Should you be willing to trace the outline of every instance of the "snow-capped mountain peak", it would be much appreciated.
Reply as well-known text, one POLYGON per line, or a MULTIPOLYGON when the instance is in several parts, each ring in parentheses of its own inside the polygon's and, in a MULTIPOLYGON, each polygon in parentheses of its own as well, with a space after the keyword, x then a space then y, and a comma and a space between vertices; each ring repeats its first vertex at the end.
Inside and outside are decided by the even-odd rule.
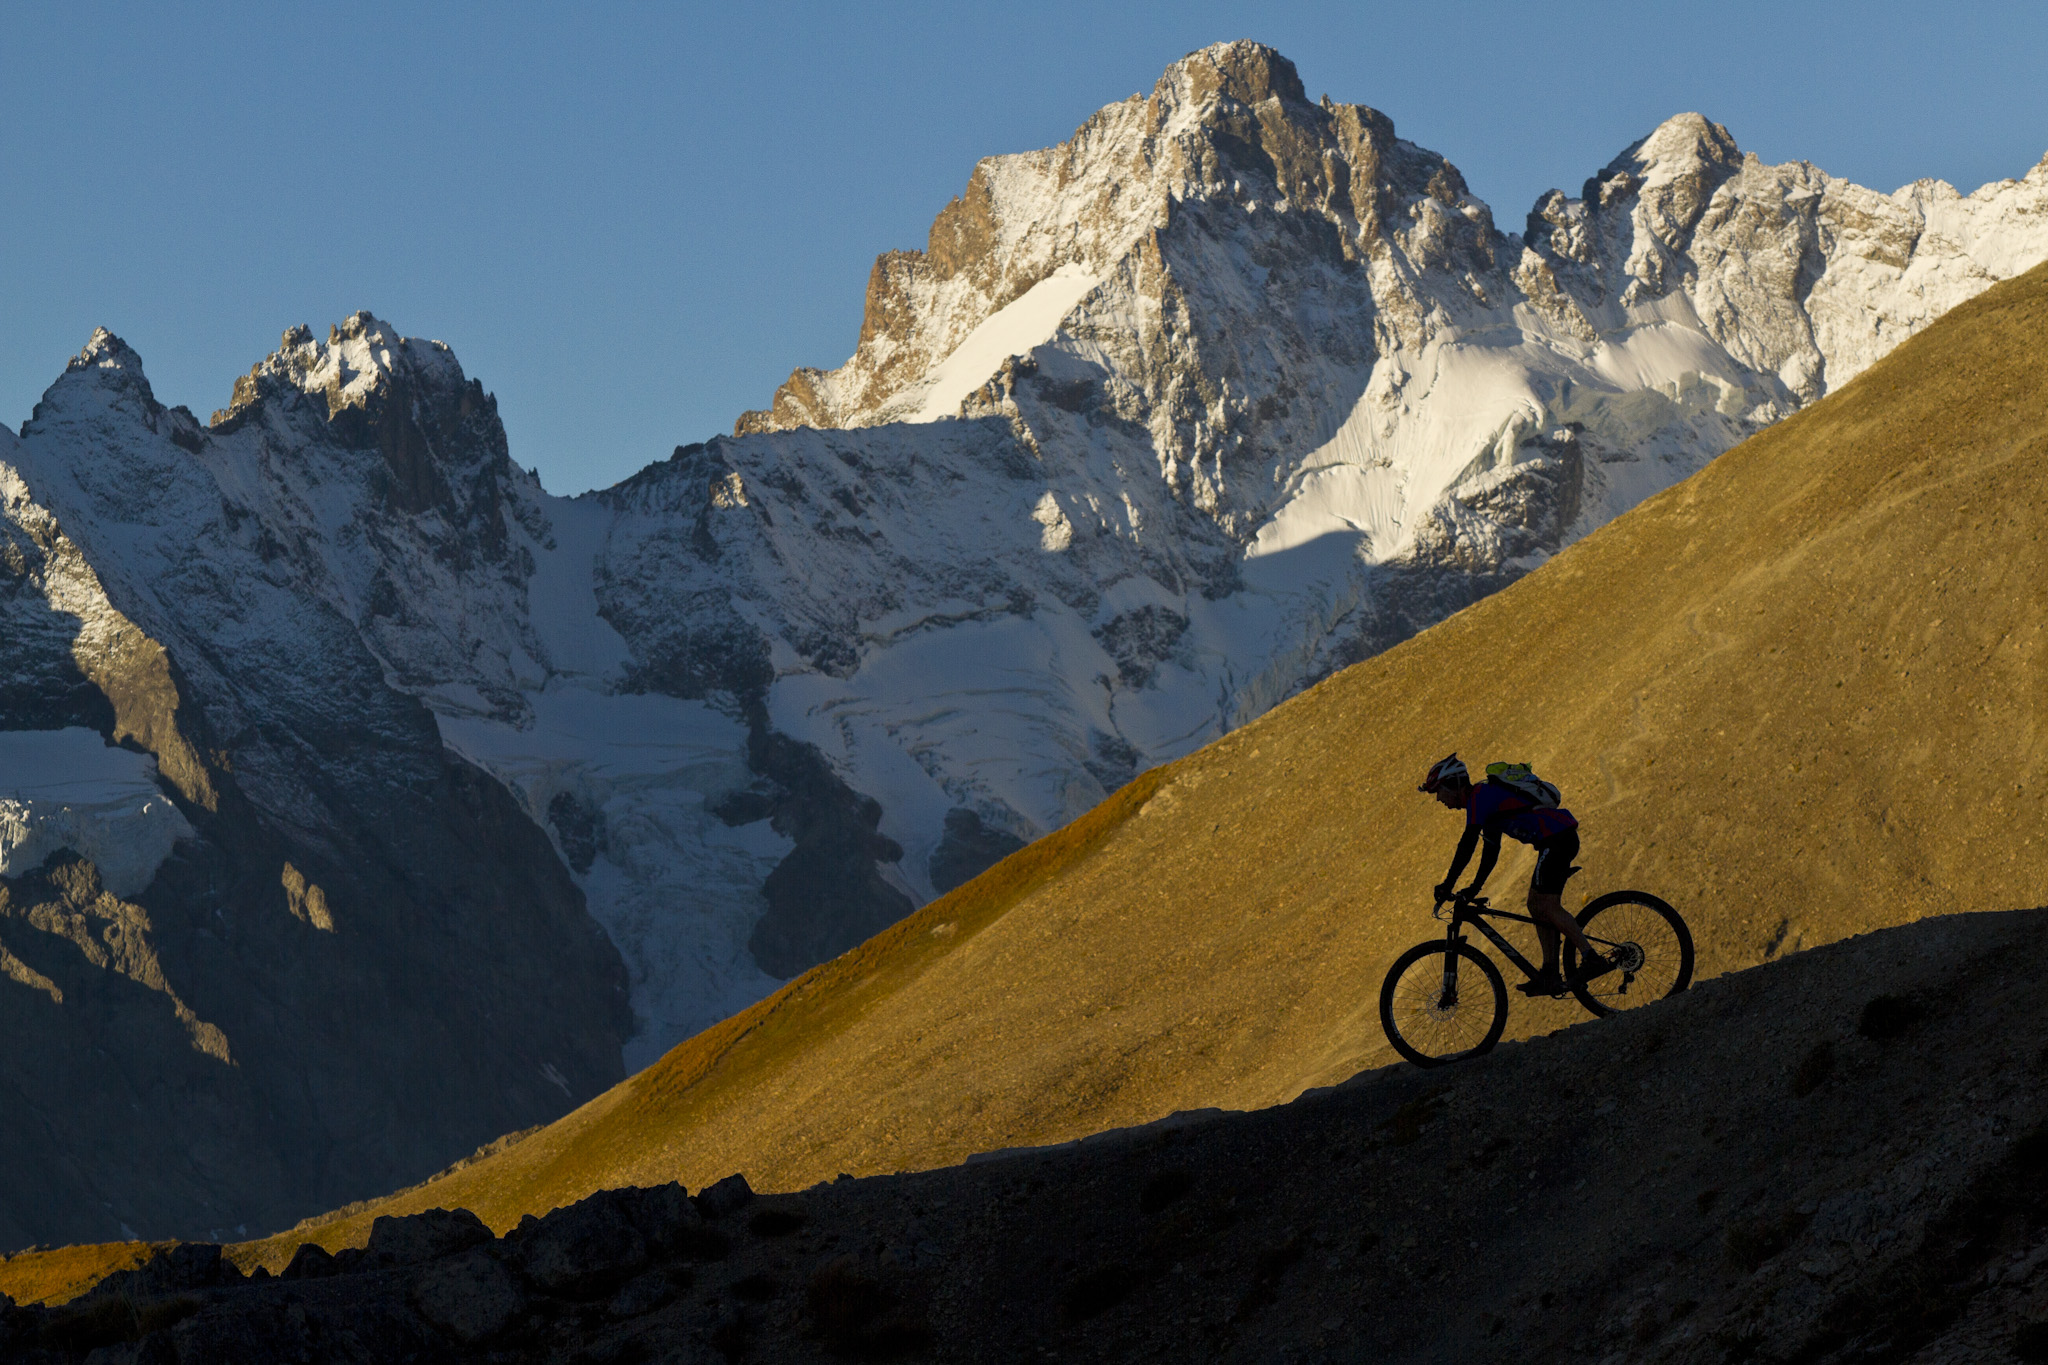
POLYGON ((1699 202, 1742 161, 1742 154, 1727 128, 1694 111, 1674 115, 1611 162, 1603 179, 1611 179, 1632 165, 1638 187, 1644 191, 1685 184, 1693 198, 1699 202))

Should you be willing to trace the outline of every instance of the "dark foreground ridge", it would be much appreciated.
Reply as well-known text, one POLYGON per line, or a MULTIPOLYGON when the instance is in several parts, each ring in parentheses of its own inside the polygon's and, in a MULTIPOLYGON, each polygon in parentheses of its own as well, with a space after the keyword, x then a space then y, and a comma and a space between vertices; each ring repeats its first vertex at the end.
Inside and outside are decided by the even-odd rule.
POLYGON ((399 1361, 1225 1360, 1262 1361, 1914 1362, 2048 1360, 2048 910, 1941 918, 1868 935, 1709 982, 1665 1004, 1514 1046, 1448 1071, 1383 1070, 1261 1113, 1206 1114, 920 1174, 840 1181, 795 1194, 755 1197, 737 1177, 688 1199, 679 1186, 601 1193, 495 1238, 466 1211, 380 1219, 366 1248, 333 1255, 307 1244, 282 1276, 243 1277, 215 1246, 183 1245, 61 1307, 6 1310, 0 1353, 20 1361, 399 1361))

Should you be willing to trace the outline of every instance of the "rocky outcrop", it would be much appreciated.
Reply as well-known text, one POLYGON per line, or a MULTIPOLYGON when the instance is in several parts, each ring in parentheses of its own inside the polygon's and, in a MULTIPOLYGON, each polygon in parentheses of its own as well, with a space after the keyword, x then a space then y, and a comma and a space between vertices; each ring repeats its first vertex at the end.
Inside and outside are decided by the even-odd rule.
MULTIPOLYGON (((86 557, 33 498, 14 467, 17 445, 13 434, 0 427, 0 610, 7 625, 6 681, 0 684, 0 711, 14 728, 53 730, 75 725, 103 732, 116 742, 131 742, 156 756, 164 777, 189 802, 211 810, 216 801, 204 762, 178 724, 179 696, 165 651, 112 605, 86 557)), ((173 439, 194 429, 188 412, 155 409, 153 397, 142 410, 169 426, 173 439)))
POLYGON ((757 713, 749 750, 750 765, 763 779, 762 787, 729 797, 723 812, 745 824, 755 801, 765 801, 773 828, 791 839, 795 847, 771 870, 762 887, 767 906, 749 938, 749 950, 764 971, 777 977, 792 977, 861 943, 916 909, 913 900, 881 876, 877 868, 900 861, 904 850, 878 832, 882 811, 878 803, 847 788, 817 749, 772 732, 757 713))
MULTIPOLYGON (((47 975, 9 950, 6 959, 13 979, 47 996, 51 1004, 62 1008, 67 997, 57 978, 76 980, 77 972, 52 959, 64 944, 97 973, 113 973, 163 998, 162 1006, 183 1030, 187 1047, 222 1064, 234 1066, 228 1040, 218 1027, 197 1017, 167 978, 152 941, 151 919, 144 908, 118 899, 102 886, 95 866, 73 855, 54 853, 36 872, 0 885, 0 917, 34 933, 15 934, 24 951, 50 969, 47 975)), ((143 1014, 159 1013, 144 1005, 143 1014)))

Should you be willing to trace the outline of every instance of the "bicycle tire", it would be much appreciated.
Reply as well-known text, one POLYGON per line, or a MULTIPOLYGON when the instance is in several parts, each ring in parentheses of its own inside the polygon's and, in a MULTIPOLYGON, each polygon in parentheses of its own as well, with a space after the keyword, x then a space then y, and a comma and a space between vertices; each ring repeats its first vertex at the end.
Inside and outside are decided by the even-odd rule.
POLYGON ((1564 945, 1566 979, 1579 1002, 1596 1016, 1605 1016, 1654 1002, 1684 991, 1691 982, 1695 959, 1694 945, 1687 925, 1675 909, 1660 898, 1645 892, 1626 890, 1607 893, 1592 900, 1575 916, 1581 927, 1603 952, 1616 947, 1632 950, 1638 955, 1635 964, 1623 971, 1588 982, 1581 980, 1579 952, 1568 940, 1564 945))
POLYGON ((1388 972, 1380 996, 1381 1021, 1388 1040, 1402 1057, 1420 1067, 1433 1067, 1484 1054, 1498 1042, 1504 1030, 1509 1004, 1503 978, 1493 962, 1469 943, 1456 943, 1455 952, 1475 966, 1487 988, 1468 1003, 1464 994, 1446 1010, 1441 1004, 1443 971, 1440 964, 1403 985, 1417 964, 1454 950, 1445 940, 1417 944, 1399 956, 1388 972), (1466 1041, 1476 1035, 1476 1040, 1448 1051, 1435 1045, 1443 1040, 1466 1041), (1404 1030, 1399 1018, 1408 1015, 1408 1026, 1404 1030), (1490 1018, 1482 1012, 1490 1005, 1490 1018))

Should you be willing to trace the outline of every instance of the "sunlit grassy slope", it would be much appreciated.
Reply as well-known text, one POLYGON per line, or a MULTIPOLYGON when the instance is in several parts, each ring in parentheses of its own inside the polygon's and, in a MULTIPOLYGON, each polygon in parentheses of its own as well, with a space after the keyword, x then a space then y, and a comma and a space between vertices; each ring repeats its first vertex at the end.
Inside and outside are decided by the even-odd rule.
MULTIPOLYGON (((1145 776, 1090 814, 503 1153, 312 1233, 330 1247, 362 1241, 373 1213, 467 1205, 498 1229, 602 1187, 677 1179, 693 1188, 739 1170, 759 1189, 955 1162, 976 1151, 1057 1141, 1194 1107, 1261 1107, 1393 1060, 1375 1018, 1378 981, 1398 950, 1437 930, 1426 904, 1457 836, 1457 819, 1414 791, 1421 770, 1444 753, 1533 760, 1581 818, 1585 845, 1569 905, 1617 885, 1663 893, 1692 921, 1705 975, 1930 913, 2036 905, 2048 880, 2042 621, 2048 610, 2048 266, 1956 310, 1834 396, 1748 442, 1490 599, 1321 685, 1187 759, 1145 776)), ((1550 1030, 1581 1017, 1574 1006, 1516 1003, 1510 1035, 1550 1030)), ((280 1264, 303 1234, 243 1248, 242 1260, 280 1264)), ((1529 861, 1516 849, 1494 886, 1518 896, 1529 861)))
MULTIPOLYGON (((1390 652, 1346 671, 1188 759, 1147 775, 1099 809, 502 1154, 394 1201, 398 1209, 465 1204, 498 1228, 605 1186, 679 1179, 694 1188, 737 1169, 760 1189, 953 1162, 980 1150, 1057 1141, 1190 1108, 1264 1106, 1393 1060, 1376 1023, 1376 987, 1393 954, 1436 928, 1425 906, 1457 834, 1457 819, 1414 791, 1421 770, 1444 752, 1531 760, 1564 789, 1586 839, 1576 898, 1622 884, 1655 890, 1680 905, 1694 926, 1707 975, 1925 914, 2037 904, 2048 878, 2042 625, 2048 604, 2048 269, 2039 269, 1957 310, 1836 395, 1741 446, 1504 591, 1390 652)), ((1516 1006, 1513 1031, 1549 1030, 1578 1017, 1575 1005, 1516 1006)), ((331 1246, 363 1236, 365 1214, 322 1231, 331 1246)), ((1518 850, 1495 880, 1518 892, 1528 861, 1518 850)))
POLYGON ((138 1241, 29 1250, 0 1259, 0 1290, 18 1303, 67 1302, 111 1274, 141 1266, 176 1243, 147 1243, 138 1241))

